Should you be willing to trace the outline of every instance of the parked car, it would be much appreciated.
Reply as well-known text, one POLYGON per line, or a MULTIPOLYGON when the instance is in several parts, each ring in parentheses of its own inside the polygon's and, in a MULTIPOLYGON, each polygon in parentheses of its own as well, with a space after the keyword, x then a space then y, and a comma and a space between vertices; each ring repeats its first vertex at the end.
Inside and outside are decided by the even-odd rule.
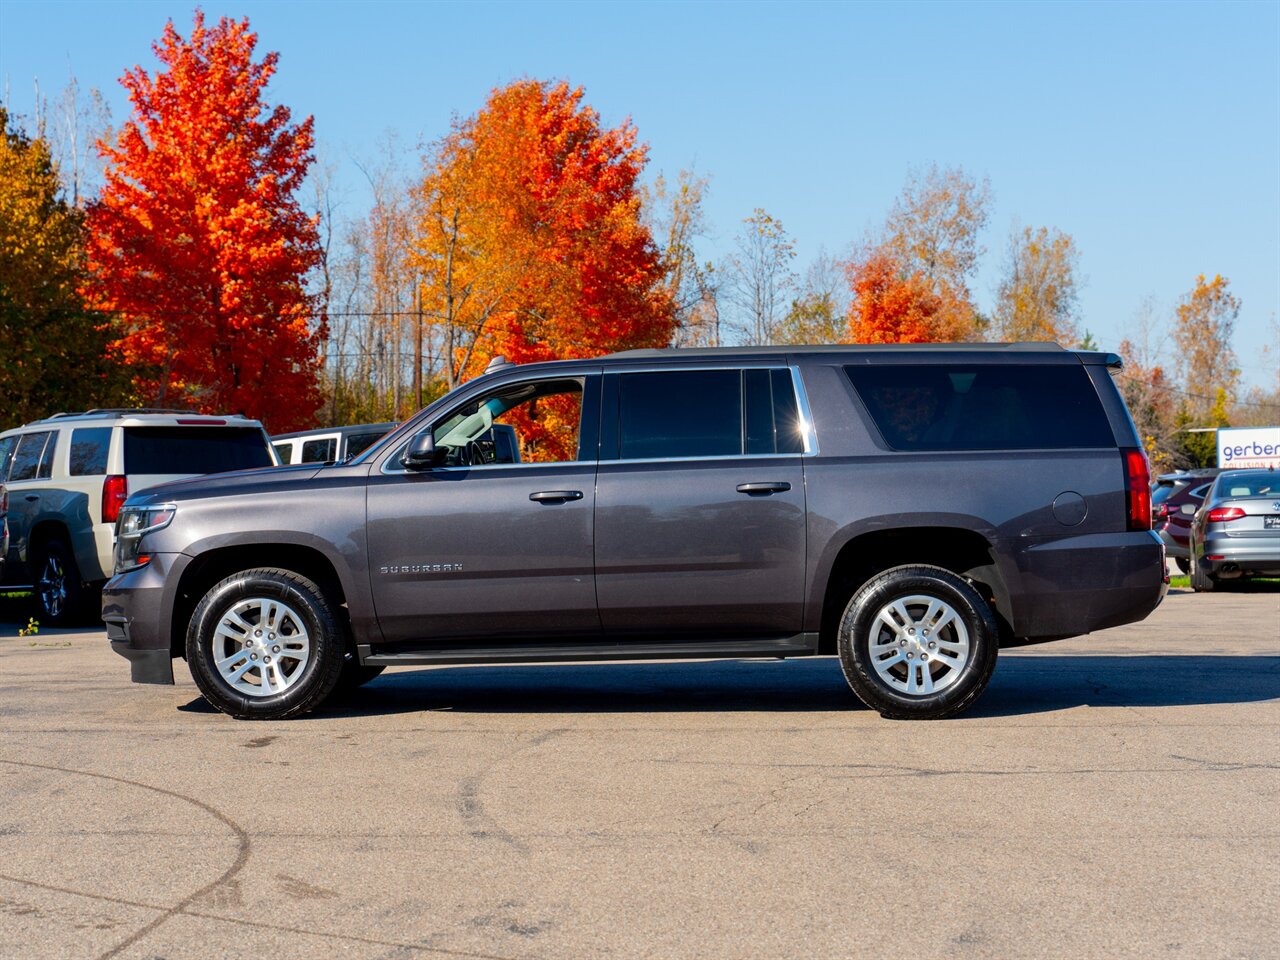
POLYGON ((1144 618, 1167 591, 1163 545, 1151 529, 1149 474, 1136 432, 1111 377, 1119 357, 1041 344, 636 350, 601 358, 519 366, 502 363, 437 401, 353 461, 197 479, 158 487, 130 498, 121 514, 114 577, 103 591, 103 614, 112 648, 130 660, 134 682, 173 683, 172 659, 183 656, 208 702, 237 718, 286 718, 314 709, 335 689, 368 681, 387 665, 837 655, 856 696, 889 718, 938 718, 962 712, 987 687, 1000 646, 1070 637, 1144 618), (494 431, 495 424, 517 437, 514 451, 494 431))
POLYGON ((112 573, 115 525, 120 508, 129 494, 159 483, 206 473, 275 465, 272 452, 261 423, 238 416, 204 416, 187 411, 140 409, 102 409, 79 413, 64 413, 0 433, 0 508, 8 534, 3 570, 4 584, 33 586, 40 623, 54 625, 69 623, 99 610, 98 590, 112 573))
POLYGON ((1153 527, 1165 544, 1167 554, 1184 574, 1190 573, 1189 540, 1192 517, 1204 498, 1213 480, 1221 471, 1217 468, 1205 468, 1160 475, 1153 486, 1152 500, 1153 508, 1153 527))
POLYGON ((1244 579, 1257 576, 1280 576, 1280 473, 1273 470, 1226 470, 1217 477, 1194 518, 1190 542, 1192 561, 1191 581, 1193 589, 1199 592, 1213 591, 1222 581, 1244 579))
POLYGON ((272 436, 271 441, 281 464, 338 462, 354 458, 397 426, 395 422, 355 425, 321 430, 297 432, 272 436))

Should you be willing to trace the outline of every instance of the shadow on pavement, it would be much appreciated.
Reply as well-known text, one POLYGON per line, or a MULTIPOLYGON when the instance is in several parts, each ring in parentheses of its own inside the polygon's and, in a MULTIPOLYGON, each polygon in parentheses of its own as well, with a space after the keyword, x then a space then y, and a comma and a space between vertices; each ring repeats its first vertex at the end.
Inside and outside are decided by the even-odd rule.
MULTIPOLYGON (((386 673, 365 687, 329 703, 310 716, 321 718, 448 710, 472 713, 562 713, 830 711, 863 708, 846 685, 835 658, 803 660, 666 663, 615 663, 450 667, 386 673)), ((1083 706, 1161 707, 1256 702, 1280 697, 1280 656, 1163 656, 1047 655, 1003 657, 986 693, 960 719, 1036 714, 1083 706)), ((201 697, 179 708, 191 712, 213 711, 201 697)))

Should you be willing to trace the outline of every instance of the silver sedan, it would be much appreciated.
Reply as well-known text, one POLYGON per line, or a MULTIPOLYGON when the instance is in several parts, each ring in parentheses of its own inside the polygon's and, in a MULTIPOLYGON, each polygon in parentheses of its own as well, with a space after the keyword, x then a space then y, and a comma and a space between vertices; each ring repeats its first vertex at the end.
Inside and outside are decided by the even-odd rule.
POLYGON ((1191 581, 1193 589, 1199 592, 1212 591, 1221 581, 1260 576, 1280 576, 1280 472, 1273 470, 1235 470, 1224 472, 1218 476, 1195 515, 1190 538, 1190 553, 1192 558, 1191 581))

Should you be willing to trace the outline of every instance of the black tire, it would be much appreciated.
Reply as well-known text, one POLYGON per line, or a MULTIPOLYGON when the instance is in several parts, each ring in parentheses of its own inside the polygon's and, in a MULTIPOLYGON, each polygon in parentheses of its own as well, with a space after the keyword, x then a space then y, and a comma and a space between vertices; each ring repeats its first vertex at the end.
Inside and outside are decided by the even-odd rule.
POLYGON ((1180 558, 1174 558, 1174 563, 1183 575, 1189 575, 1191 570, 1191 564, 1188 559, 1179 557, 1180 558))
POLYGON ((385 666, 379 665, 361 665, 354 653, 348 652, 345 657, 341 673, 333 691, 333 696, 344 695, 353 691, 377 678, 385 670, 385 666))
MULTIPOLYGON (((839 627, 839 656, 844 675, 858 698, 888 719, 940 719, 953 716, 968 708, 987 687, 996 664, 999 645, 998 629, 991 608, 973 586, 951 571, 936 566, 913 565, 894 568, 877 575, 856 591, 847 606, 839 627), (930 639, 920 626, 926 620, 912 621, 910 638, 905 623, 900 632, 892 632, 879 614, 893 603, 915 597, 938 601, 950 607, 968 640, 968 655, 960 667, 950 665, 951 656, 935 648, 935 642, 946 647, 961 647, 959 627, 944 623, 940 632, 930 639), (875 636, 887 645, 882 657, 872 655, 873 625, 881 625, 875 636), (927 689, 937 683, 946 685, 933 692, 905 692, 912 687, 926 685, 925 672, 929 674, 927 689), (898 637, 899 649, 888 649, 887 641, 898 637), (915 650, 921 659, 900 659, 915 650), (894 684, 884 678, 884 671, 893 676, 894 684), (923 660, 933 659, 927 668, 923 660)), ((925 603, 914 602, 904 607, 912 619, 925 603)))
POLYGON ((36 618, 41 625, 56 627, 76 626, 87 620, 87 610, 92 594, 82 580, 72 551, 61 540, 49 540, 35 552, 34 558, 36 618))
MULTIPOLYGON (((186 655, 194 681, 207 700, 219 710, 239 719, 266 720, 288 719, 312 711, 332 693, 342 671, 347 638, 329 600, 315 583, 297 573, 277 568, 257 568, 236 573, 213 586, 200 601, 190 621, 186 639, 186 655), (284 688, 278 693, 261 692, 263 686, 271 687, 263 664, 249 665, 245 675, 254 674, 239 690, 219 672, 215 646, 221 644, 247 651, 252 647, 262 650, 264 663, 275 652, 277 663, 274 674, 284 688), (237 606, 257 603, 260 614, 255 622, 250 612, 241 618, 251 628, 263 625, 256 641, 246 630, 244 642, 232 641, 217 633, 220 624, 237 606), (290 659, 280 646, 263 646, 276 639, 274 632, 266 638, 265 610, 273 603, 282 605, 287 612, 280 615, 273 629, 281 629, 281 644, 305 633, 309 656, 290 659), (252 684, 259 688, 248 695, 243 690, 252 684), (283 631, 293 628, 292 636, 283 631)), ((233 662, 232 668, 248 665, 246 658, 233 662)))
POLYGON ((1190 545, 1190 583, 1194 592, 1213 592, 1217 584, 1213 578, 1202 570, 1201 563, 1196 558, 1195 545, 1193 541, 1190 545))

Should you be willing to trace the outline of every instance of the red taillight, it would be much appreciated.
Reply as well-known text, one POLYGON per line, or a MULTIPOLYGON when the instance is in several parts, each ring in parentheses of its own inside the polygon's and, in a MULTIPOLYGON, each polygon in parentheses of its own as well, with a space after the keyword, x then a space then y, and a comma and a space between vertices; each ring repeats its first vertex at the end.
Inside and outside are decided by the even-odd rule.
POLYGON ((1152 525, 1152 508, 1150 488, 1150 474, 1146 458, 1141 450, 1127 449, 1122 451, 1125 466, 1127 486, 1126 497, 1128 519, 1127 530, 1150 530, 1152 525))
POLYGON ((1169 515, 1169 505, 1166 503, 1161 503, 1154 506, 1153 511, 1153 517, 1157 520, 1165 520, 1169 515))
POLYGON ((1246 516, 1246 512, 1242 508, 1236 507, 1219 507, 1209 510, 1206 518, 1208 522, 1227 522, 1242 518, 1246 516))
POLYGON ((128 496, 128 488, 127 477, 120 475, 112 475, 105 478, 103 486, 101 506, 102 522, 114 524, 118 518, 121 507, 128 496))

